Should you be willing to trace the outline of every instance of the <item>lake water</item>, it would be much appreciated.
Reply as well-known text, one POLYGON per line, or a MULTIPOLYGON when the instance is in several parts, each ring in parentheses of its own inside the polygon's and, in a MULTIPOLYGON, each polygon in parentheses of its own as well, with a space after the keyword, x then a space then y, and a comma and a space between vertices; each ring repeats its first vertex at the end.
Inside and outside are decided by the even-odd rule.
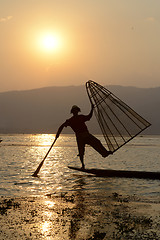
MULTIPOLYGON (((49 134, 18 134, 12 135, 6 134, 0 136, 3 140, 0 144, 0 158, 1 162, 0 173, 0 196, 33 196, 51 194, 62 194, 68 192, 75 191, 80 188, 85 191, 93 191, 98 192, 99 190, 103 191, 108 195, 115 192, 121 194, 141 195, 147 197, 158 198, 160 195, 159 189, 160 185, 160 180, 109 178, 103 178, 92 176, 88 174, 74 171, 69 169, 67 165, 81 167, 80 161, 79 161, 75 137, 74 135, 61 135, 52 149, 45 161, 39 174, 39 178, 32 177, 32 175, 43 158, 54 140, 55 135, 49 134)), ((90 147, 86 147, 85 163, 86 167, 93 168, 127 170, 160 171, 160 136, 138 136, 109 157, 104 159, 90 147)), ((103 137, 99 135, 98 138, 104 143, 103 137)))

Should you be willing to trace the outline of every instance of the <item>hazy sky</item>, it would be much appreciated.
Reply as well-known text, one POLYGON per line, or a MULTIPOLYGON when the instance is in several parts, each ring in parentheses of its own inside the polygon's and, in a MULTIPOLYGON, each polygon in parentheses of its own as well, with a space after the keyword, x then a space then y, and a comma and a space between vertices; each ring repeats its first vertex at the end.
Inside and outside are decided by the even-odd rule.
POLYGON ((160 86, 160 0, 54 0, 0 0, 0 82, 0 91, 17 90, 37 88, 46 86, 79 85, 84 84, 87 80, 91 79, 99 83, 109 85, 119 85, 143 87, 153 87, 160 86))

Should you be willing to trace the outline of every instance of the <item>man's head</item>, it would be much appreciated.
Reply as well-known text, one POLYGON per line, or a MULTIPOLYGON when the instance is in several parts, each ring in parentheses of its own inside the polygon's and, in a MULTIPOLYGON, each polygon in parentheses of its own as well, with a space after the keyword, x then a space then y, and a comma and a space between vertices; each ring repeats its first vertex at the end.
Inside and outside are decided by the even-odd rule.
POLYGON ((73 105, 71 109, 70 113, 76 114, 81 111, 79 107, 77 105, 73 105))

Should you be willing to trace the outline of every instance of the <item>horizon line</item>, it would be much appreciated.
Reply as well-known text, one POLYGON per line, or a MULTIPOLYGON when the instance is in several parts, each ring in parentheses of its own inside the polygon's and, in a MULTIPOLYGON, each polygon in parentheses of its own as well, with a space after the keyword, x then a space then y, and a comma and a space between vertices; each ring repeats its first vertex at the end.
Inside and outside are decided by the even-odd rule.
MULTIPOLYGON (((84 84, 74 85, 53 85, 41 87, 24 89, 17 89, 0 91, 0 94, 13 92, 20 92, 33 91, 42 89, 53 88, 61 88, 66 87, 64 88, 71 87, 80 87, 85 86, 85 82, 84 84)), ((105 85, 107 84, 99 84, 101 85, 107 87, 105 86, 109 87, 113 87, 111 86, 118 87, 131 88, 146 89, 151 89, 160 88, 160 86, 154 87, 141 87, 129 85, 125 85, 113 84, 105 85)))

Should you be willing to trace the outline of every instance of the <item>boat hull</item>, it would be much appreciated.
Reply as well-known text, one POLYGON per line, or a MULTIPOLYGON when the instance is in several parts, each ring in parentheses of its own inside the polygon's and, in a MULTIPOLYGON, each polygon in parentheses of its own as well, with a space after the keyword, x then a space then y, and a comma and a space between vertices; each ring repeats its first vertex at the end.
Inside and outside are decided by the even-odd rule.
POLYGON ((95 176, 104 177, 111 177, 128 178, 132 178, 149 179, 159 179, 160 181, 160 172, 154 172, 138 171, 134 171, 120 170, 102 169, 85 169, 69 166, 68 167, 68 168, 82 172, 83 172, 95 175, 95 176))

